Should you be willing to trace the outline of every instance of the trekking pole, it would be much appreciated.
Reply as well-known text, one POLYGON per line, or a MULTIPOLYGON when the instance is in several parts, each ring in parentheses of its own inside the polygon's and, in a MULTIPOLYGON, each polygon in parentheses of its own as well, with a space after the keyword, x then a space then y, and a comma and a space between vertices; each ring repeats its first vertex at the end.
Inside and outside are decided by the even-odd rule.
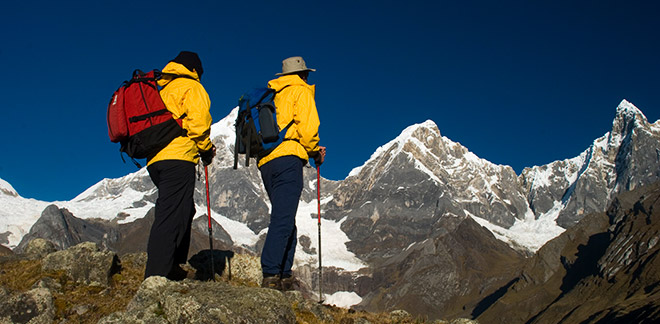
POLYGON ((320 191, 320 165, 317 165, 317 196, 318 218, 318 244, 319 266, 319 303, 323 303, 322 286, 322 274, 321 251, 321 214, 320 191))
POLYGON ((208 223, 209 241, 211 260, 211 272, 212 280, 215 281, 215 274, 213 254, 212 228, 211 212, 210 207, 209 187, 208 174, 208 167, 206 164, 204 167, 205 175, 206 197, 207 205, 208 223))

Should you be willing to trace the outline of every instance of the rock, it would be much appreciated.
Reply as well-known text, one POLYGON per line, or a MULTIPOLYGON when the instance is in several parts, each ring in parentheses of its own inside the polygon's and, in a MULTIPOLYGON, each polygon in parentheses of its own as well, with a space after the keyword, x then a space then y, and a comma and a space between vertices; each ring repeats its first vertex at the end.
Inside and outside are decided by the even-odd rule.
POLYGON ((450 324, 478 324, 479 322, 475 320, 472 320, 463 318, 459 318, 451 321, 450 324))
POLYGON ((24 293, 8 296, 7 291, 0 293, 0 319, 0 323, 19 323, 42 324, 51 324, 55 316, 55 310, 52 293, 47 289, 43 288, 36 288, 24 293))
POLYGON ((325 306, 316 302, 306 298, 301 292, 297 291, 289 291, 284 293, 287 298, 294 307, 298 313, 308 313, 313 315, 313 317, 328 323, 334 323, 335 321, 332 315, 324 311, 325 306))
POLYGON ((371 322, 366 319, 362 318, 356 318, 354 319, 353 320, 353 324, 372 324, 371 322))
POLYGON ((390 312, 390 315, 393 320, 398 322, 412 320, 412 318, 411 314, 404 310, 394 310, 390 312))
POLYGON ((71 313, 73 314, 82 315, 89 312, 91 308, 89 305, 77 305, 73 307, 72 306, 71 313))
POLYGON ((100 251, 97 245, 91 242, 85 242, 65 250, 52 253, 46 256, 42 262, 42 269, 45 271, 65 271, 66 276, 71 280, 77 283, 85 284, 95 286, 108 286, 112 276, 120 270, 120 266, 119 259, 115 253, 108 251, 100 251))
POLYGON ((61 290, 62 286, 59 282, 54 279, 50 277, 45 277, 43 278, 42 278, 32 286, 33 289, 40 288, 45 288, 51 291, 51 292, 55 291, 56 292, 61 290))
POLYGON ((32 258, 42 258, 49 254, 57 251, 56 246, 52 242, 42 238, 35 238, 27 243, 27 245, 24 250, 24 254, 25 254, 32 258))
POLYGON ((121 323, 223 323, 296 323, 296 318, 290 304, 281 292, 270 289, 231 286, 222 282, 203 282, 187 279, 180 282, 170 281, 163 277, 154 276, 146 279, 143 283, 135 296, 124 311, 114 313, 100 320, 98 324, 121 323))
POLYGON ((260 258, 257 256, 245 254, 236 254, 231 260, 230 264, 231 268, 232 280, 236 279, 251 283, 260 284, 262 279, 262 274, 261 269, 260 258))

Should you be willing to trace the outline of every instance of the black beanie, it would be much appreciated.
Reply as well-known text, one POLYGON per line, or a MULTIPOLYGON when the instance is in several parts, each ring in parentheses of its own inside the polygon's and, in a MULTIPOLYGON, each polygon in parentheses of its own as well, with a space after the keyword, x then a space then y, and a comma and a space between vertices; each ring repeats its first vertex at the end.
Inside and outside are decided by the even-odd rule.
POLYGON ((197 72, 199 77, 201 78, 203 71, 202 65, 201 61, 199 57, 196 53, 188 51, 181 51, 176 58, 170 61, 179 63, 185 66, 188 70, 193 71, 193 68, 197 72))

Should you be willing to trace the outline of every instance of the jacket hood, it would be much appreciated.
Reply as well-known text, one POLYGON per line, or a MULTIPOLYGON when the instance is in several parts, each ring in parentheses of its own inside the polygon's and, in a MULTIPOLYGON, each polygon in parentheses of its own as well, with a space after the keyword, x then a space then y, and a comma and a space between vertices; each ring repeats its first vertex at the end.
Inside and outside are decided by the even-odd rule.
POLYGON ((268 86, 274 90, 279 91, 283 88, 288 85, 296 85, 303 86, 310 89, 314 94, 315 90, 315 85, 310 85, 303 81, 299 76, 295 74, 285 75, 273 80, 269 81, 268 86))
MULTIPOLYGON (((200 79, 197 73, 189 70, 183 65, 179 63, 175 62, 170 62, 160 71, 164 74, 174 74, 195 79, 195 80, 200 81, 200 79)), ((173 79, 167 75, 163 75, 163 77, 157 83, 162 87, 168 84, 173 79)))

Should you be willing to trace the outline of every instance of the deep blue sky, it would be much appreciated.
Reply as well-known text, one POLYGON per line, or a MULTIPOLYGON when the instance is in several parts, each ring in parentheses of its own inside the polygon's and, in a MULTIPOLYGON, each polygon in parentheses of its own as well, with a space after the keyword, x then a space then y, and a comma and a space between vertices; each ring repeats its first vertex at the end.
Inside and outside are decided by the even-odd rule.
POLYGON ((397 136, 406 126, 432 119, 444 135, 491 162, 512 166, 519 173, 523 168, 577 156, 596 139, 610 130, 616 107, 623 98, 633 102, 652 122, 660 119, 660 1, 297 1, 112 1, 23 1, 4 2, 0 14, 0 38, 2 129, 0 140, 0 177, 12 184, 21 196, 50 201, 71 199, 101 179, 120 177, 136 170, 132 163, 122 164, 117 144, 109 143, 105 118, 107 103, 113 91, 136 68, 146 69, 161 68, 181 50, 198 51, 205 69, 203 84, 211 96, 213 120, 220 120, 236 105, 238 97, 249 88, 263 85, 281 70, 281 59, 301 54, 316 71, 309 80, 316 85, 322 144, 328 147, 328 156, 321 175, 336 180, 345 178, 351 169, 364 163, 375 149, 397 136))

